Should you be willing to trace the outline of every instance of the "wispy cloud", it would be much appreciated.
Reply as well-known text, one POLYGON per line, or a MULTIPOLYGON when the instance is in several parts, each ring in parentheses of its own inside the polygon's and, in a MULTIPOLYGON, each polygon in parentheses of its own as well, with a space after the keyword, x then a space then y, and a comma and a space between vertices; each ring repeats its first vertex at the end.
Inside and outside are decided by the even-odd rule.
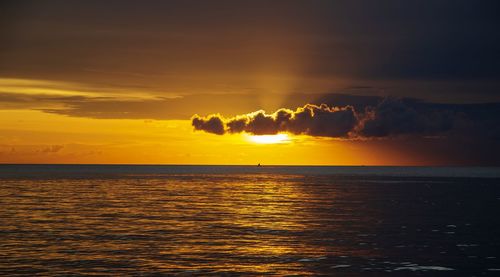
POLYGON ((207 113, 218 111, 231 114, 238 114, 243 109, 252 109, 258 106, 258 101, 254 96, 246 94, 202 94, 198 93, 178 95, 171 93, 164 93, 160 95, 153 93, 143 93, 130 88, 120 88, 94 87, 90 85, 75 83, 28 79, 16 79, 0 78, 0 110, 24 109, 37 110, 49 113, 78 117, 113 119, 187 119, 196 111, 201 111, 207 113), (210 106, 204 105, 211 102, 210 106))

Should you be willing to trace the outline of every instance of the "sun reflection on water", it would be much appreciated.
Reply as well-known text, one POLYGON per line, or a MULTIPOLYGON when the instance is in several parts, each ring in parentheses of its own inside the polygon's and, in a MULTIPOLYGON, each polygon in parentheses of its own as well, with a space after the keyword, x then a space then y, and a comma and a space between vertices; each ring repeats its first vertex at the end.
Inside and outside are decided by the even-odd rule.
MULTIPOLYGON (((180 273, 249 272, 256 274, 273 272, 278 275, 295 274, 310 274, 309 261, 320 261, 332 253, 332 249, 316 241, 326 234, 330 235, 336 231, 326 224, 316 215, 318 207, 335 200, 336 194, 317 193, 303 187, 305 183, 295 181, 295 177, 280 177, 273 175, 260 174, 256 175, 171 176, 163 178, 103 180, 65 180, 63 185, 58 181, 35 184, 28 181, 5 183, 3 189, 15 191, 4 195, 19 195, 19 201, 13 201, 8 212, 3 212, 3 218, 9 220, 12 230, 26 230, 30 233, 11 236, 3 241, 8 245, 16 245, 21 241, 26 245, 37 245, 38 252, 22 251, 23 255, 20 259, 37 259, 39 266, 33 268, 42 270, 49 263, 54 273, 88 273, 97 268, 112 268, 114 273, 136 272, 147 269, 156 272, 180 273)), ((340 245, 335 248, 335 254, 350 255, 349 249, 340 245)))

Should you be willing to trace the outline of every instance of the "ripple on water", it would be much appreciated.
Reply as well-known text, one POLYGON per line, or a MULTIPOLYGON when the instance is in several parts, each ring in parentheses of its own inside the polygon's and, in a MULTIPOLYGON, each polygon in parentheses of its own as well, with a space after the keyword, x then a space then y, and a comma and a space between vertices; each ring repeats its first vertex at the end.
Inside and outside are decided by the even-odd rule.
POLYGON ((421 266, 416 264, 412 264, 406 266, 394 268, 394 271, 406 270, 413 271, 453 271, 454 269, 452 268, 440 266, 421 266))
POLYGON ((185 174, 125 178, 61 179, 24 179, 16 180, 0 179, 0 275, 24 274, 29 275, 168 275, 243 275, 327 275, 332 272, 358 273, 421 272, 455 271, 461 275, 477 275, 489 271, 499 271, 496 256, 500 230, 498 203, 491 195, 500 195, 498 181, 449 179, 350 176, 266 174, 185 174), (478 216, 476 203, 481 203, 482 213, 478 216), (491 182, 477 190, 477 183, 491 182), (424 183, 432 183, 432 187, 426 187, 424 183))

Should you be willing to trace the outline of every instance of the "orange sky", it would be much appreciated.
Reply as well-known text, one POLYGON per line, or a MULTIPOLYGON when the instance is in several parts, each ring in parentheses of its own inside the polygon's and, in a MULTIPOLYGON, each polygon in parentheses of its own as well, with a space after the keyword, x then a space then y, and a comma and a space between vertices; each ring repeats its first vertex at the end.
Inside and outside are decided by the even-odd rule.
MULTIPOLYGON (((423 4, 419 1, 404 4, 339 1, 150 1, 119 1, 7 1, 0 4, 0 147, 0 163, 130 163, 153 164, 258 164, 333 165, 412 165, 499 164, 500 145, 498 141, 497 107, 499 99, 498 17, 491 3, 477 3, 452 9, 440 2, 423 4), (309 103, 343 107, 358 104, 357 115, 389 96, 409 100, 402 104, 404 111, 414 115, 408 128, 405 116, 395 119, 386 117, 374 123, 363 139, 329 138, 290 134, 285 143, 264 144, 245 133, 218 135, 193 130, 190 119, 193 115, 219 114, 227 118, 262 110, 272 113, 280 108, 295 109, 309 103), (463 111, 470 112, 470 118, 459 117, 463 111), (480 103, 491 103, 486 113, 480 103)), ((398 118, 397 107, 388 113, 398 118)))
POLYGON ((383 165, 426 164, 433 163, 425 156, 410 156, 406 153, 393 152, 390 147, 381 148, 388 141, 382 141, 375 145, 371 142, 343 140, 290 135, 288 141, 283 143, 269 144, 259 143, 246 134, 239 134, 219 136, 198 131, 194 132, 189 120, 150 120, 128 119, 98 119, 71 117, 31 110, 0 110, 0 163, 103 163, 176 164, 257 164, 310 165, 383 165))
MULTIPOLYGON (((219 136, 194 130, 189 119, 181 120, 128 119, 124 118, 113 119, 69 116, 52 111, 67 108, 64 103, 59 103, 57 98, 88 97, 98 100, 116 97, 123 101, 156 99, 157 95, 145 91, 123 94, 116 90, 104 91, 93 90, 77 84, 44 80, 14 79, 0 79, 0 90, 9 91, 21 100, 5 105, 0 112, 0 163, 116 163, 167 164, 249 164, 332 165, 380 165, 403 164, 423 164, 432 163, 427 156, 410 158, 407 154, 381 147, 388 141, 380 141, 377 146, 371 141, 353 141, 337 139, 290 135, 286 143, 266 144, 253 139, 247 134, 239 134, 219 136)), ((245 111, 245 102, 241 107, 235 106, 236 111, 245 111)), ((154 105, 151 109, 162 109, 154 105)), ((205 101, 205 105, 210 106, 210 102, 205 101)))
MULTIPOLYGON (((0 163, 73 163, 150 164, 239 164, 314 165, 427 165, 466 164, 459 156, 455 157, 452 153, 459 153, 456 148, 446 149, 446 141, 432 138, 409 141, 405 139, 369 139, 363 140, 324 138, 290 134, 284 143, 261 143, 259 139, 252 139, 249 134, 226 134, 221 136, 193 130, 188 115, 197 110, 208 112, 205 107, 229 111, 228 115, 251 111, 256 107, 280 107, 287 95, 261 99, 252 104, 250 100, 256 96, 241 94, 230 100, 228 95, 215 95, 201 99, 191 108, 192 100, 183 102, 189 95, 174 95, 160 97, 152 91, 128 91, 124 94, 120 88, 101 90, 78 83, 43 80, 0 78, 0 91, 6 91, 0 111, 0 163), (73 103, 79 103, 91 102, 100 109, 89 107, 80 114, 71 108, 73 103), (169 115, 175 118, 175 111, 187 113, 179 117, 186 119, 168 119, 169 115)), ((308 98, 295 97, 298 103, 304 103, 308 98)))
POLYGON ((302 136, 292 136, 288 142, 275 144, 264 144, 255 142, 246 134, 218 136, 201 132, 194 132, 188 120, 148 120, 76 118, 33 111, 21 110, 0 111, 1 138, 0 143, 0 162, 5 163, 135 163, 158 164, 255 164, 259 163, 268 164, 379 164, 390 163, 395 160, 383 160, 372 150, 361 144, 354 144, 332 139, 318 139, 302 136))

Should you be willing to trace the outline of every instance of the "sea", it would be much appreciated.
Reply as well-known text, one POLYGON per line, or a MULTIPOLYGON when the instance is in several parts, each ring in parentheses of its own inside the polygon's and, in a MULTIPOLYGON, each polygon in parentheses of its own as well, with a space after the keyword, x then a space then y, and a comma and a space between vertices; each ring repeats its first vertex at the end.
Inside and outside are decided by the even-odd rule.
POLYGON ((247 166, 121 165, 0 165, 0 276, 76 276, 83 275, 114 276, 264 276, 480 276, 500 276, 500 167, 411 167, 247 166))

